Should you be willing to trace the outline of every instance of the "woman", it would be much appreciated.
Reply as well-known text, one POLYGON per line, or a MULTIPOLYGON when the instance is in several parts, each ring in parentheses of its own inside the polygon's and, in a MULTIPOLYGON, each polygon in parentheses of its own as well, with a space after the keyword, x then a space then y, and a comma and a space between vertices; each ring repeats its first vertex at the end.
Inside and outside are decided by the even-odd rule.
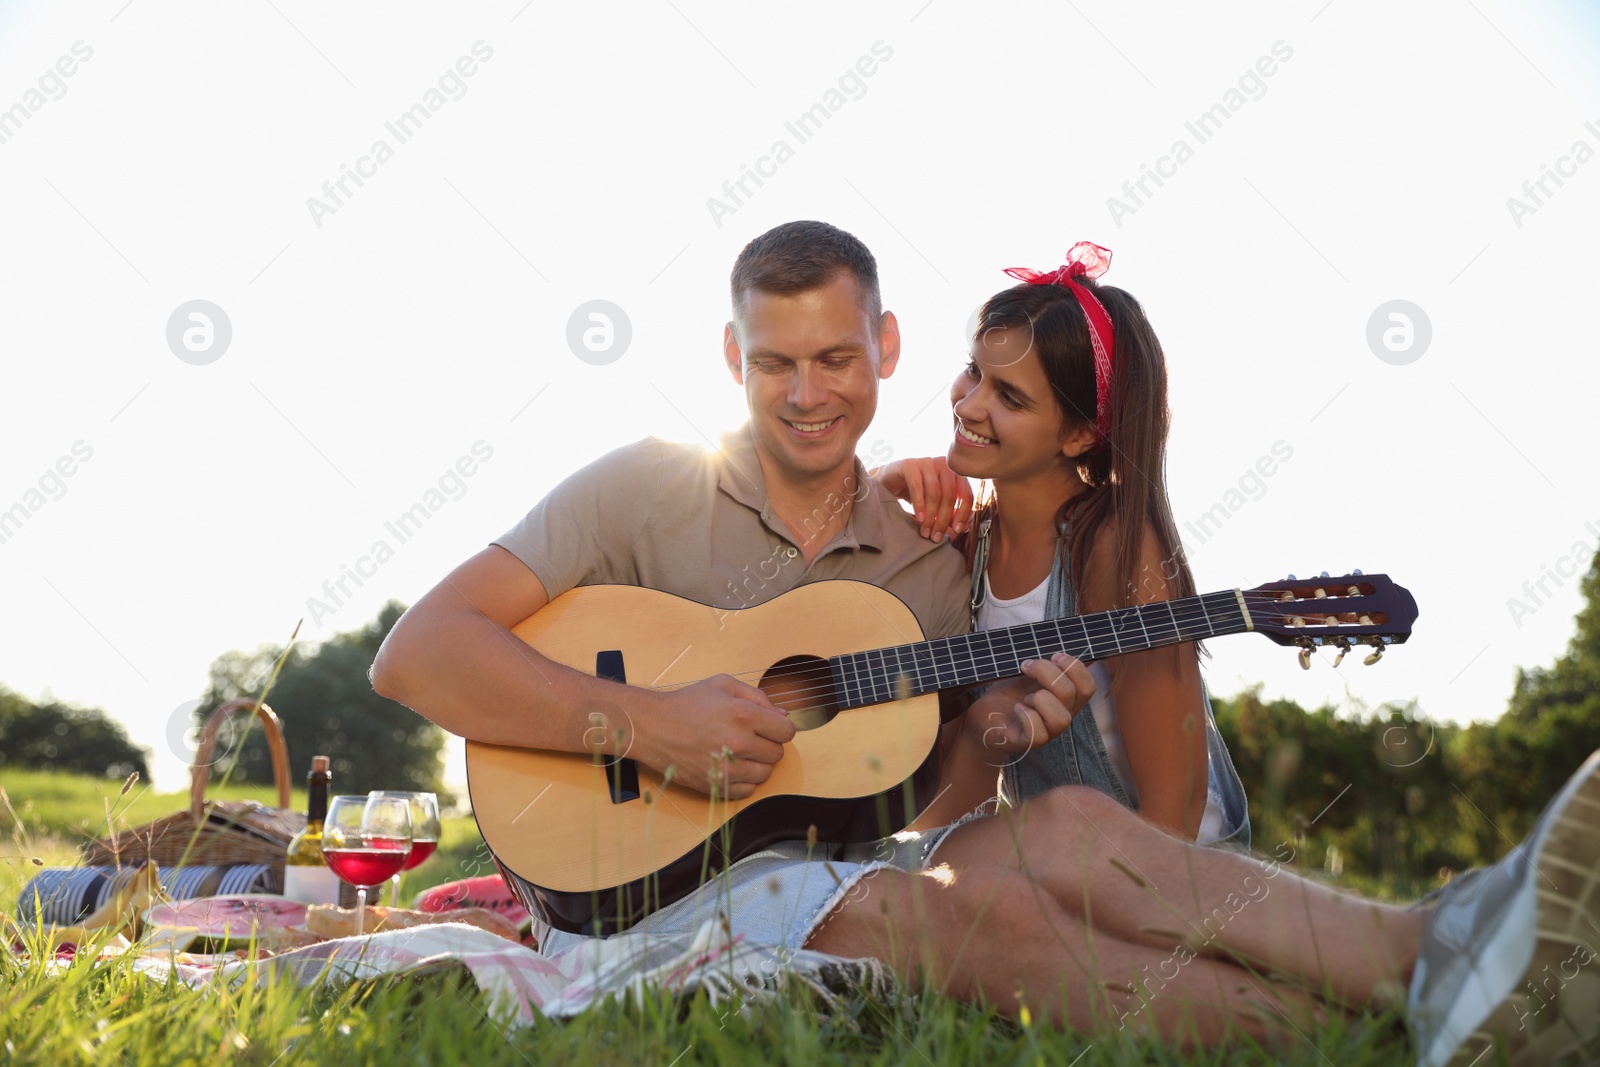
MULTIPOLYGON (((926 535, 937 538, 948 528, 960 533, 973 577, 973 626, 990 629, 1194 595, 1163 481, 1168 416, 1164 354, 1140 304, 1129 293, 1094 281, 1109 265, 1110 251, 1081 241, 1056 271, 1007 270, 1022 282, 991 297, 982 308, 970 360, 951 388, 955 435, 946 459, 893 461, 878 473, 885 486, 912 503, 926 535), (993 490, 967 519, 971 491, 963 478, 986 480, 993 490)), ((1035 680, 1027 676, 993 687, 974 703, 946 750, 944 782, 952 793, 930 820, 993 793, 998 762, 1001 797, 1014 806, 1064 783, 1091 785, 1188 840, 1250 844, 1245 794, 1211 714, 1194 643, 1114 656, 1090 665, 1097 689, 1089 709, 1065 726, 1042 717, 1035 680)))

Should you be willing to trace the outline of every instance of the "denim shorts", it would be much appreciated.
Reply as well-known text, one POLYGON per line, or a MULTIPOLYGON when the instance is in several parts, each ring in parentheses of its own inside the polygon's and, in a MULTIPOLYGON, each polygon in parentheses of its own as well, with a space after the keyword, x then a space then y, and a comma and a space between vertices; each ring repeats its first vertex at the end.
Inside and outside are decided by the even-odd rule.
MULTIPOLYGON (((725 873, 608 940, 694 936, 706 922, 725 918, 731 933, 747 941, 793 952, 802 948, 819 925, 863 877, 882 868, 913 872, 930 869, 935 851, 952 829, 995 813, 994 799, 952 823, 923 831, 906 831, 874 841, 847 845, 807 845, 804 840, 781 842, 732 864, 725 873)), ((540 951, 550 957, 587 941, 589 936, 551 929, 540 941, 540 951)))

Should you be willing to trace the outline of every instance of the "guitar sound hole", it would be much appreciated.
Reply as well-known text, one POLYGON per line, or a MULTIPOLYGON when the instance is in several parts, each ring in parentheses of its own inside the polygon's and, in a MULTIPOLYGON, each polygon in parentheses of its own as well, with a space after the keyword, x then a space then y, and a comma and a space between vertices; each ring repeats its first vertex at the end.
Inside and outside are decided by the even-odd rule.
POLYGON ((813 656, 793 656, 775 663, 763 676, 757 686, 778 706, 786 711, 797 730, 815 729, 830 722, 839 710, 832 700, 832 684, 830 671, 826 660, 813 656))

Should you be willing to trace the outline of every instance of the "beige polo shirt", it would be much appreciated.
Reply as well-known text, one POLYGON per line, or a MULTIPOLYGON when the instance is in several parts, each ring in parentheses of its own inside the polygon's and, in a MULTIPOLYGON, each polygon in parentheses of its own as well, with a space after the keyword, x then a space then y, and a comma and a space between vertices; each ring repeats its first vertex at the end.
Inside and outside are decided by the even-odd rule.
POLYGON ((618 448, 569 476, 493 543, 513 553, 537 575, 551 599, 577 585, 622 584, 653 588, 721 608, 753 607, 802 584, 828 579, 849 579, 871 583, 892 592, 912 610, 928 639, 968 632, 968 581, 962 556, 949 546, 921 538, 917 523, 856 459, 854 478, 825 500, 797 530, 791 531, 771 508, 748 424, 722 436, 717 451, 650 438, 618 448), (800 547, 853 497, 855 501, 847 525, 808 566, 800 547))

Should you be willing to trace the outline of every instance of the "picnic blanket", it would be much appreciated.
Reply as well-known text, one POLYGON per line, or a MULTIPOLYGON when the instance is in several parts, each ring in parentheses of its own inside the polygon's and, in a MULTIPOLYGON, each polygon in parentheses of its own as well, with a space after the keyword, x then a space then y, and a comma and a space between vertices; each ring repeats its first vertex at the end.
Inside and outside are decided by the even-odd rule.
MULTIPOLYGON (((163 982, 173 979, 200 990, 252 981, 290 980, 304 986, 331 981, 363 980, 447 969, 464 969, 485 996, 485 1009, 506 1027, 528 1026, 539 1016, 569 1017, 604 999, 705 992, 713 1006, 732 999, 738 1012, 771 1001, 795 985, 806 992, 816 1010, 831 1013, 845 1000, 861 996, 885 1003, 898 991, 894 974, 877 959, 852 959, 752 942, 731 933, 728 923, 712 918, 691 935, 636 931, 582 942, 551 956, 467 922, 446 921, 324 941, 257 959, 243 959, 240 954, 194 955, 159 946, 159 939, 130 943, 120 933, 97 946, 97 959, 124 958, 135 972, 163 982)), ((443 914, 459 908, 491 909, 516 927, 531 918, 498 876, 484 876, 437 886, 418 896, 418 910, 443 914)), ((60 968, 76 965, 76 946, 59 953, 50 965, 60 968)))
POLYGON ((606 998, 644 997, 661 990, 684 995, 703 989, 713 1007, 731 1000, 739 1013, 771 1001, 796 984, 809 993, 817 1010, 831 1013, 856 995, 885 1003, 898 991, 894 974, 876 958, 848 959, 818 952, 749 943, 727 933, 722 924, 709 920, 693 937, 623 936, 588 941, 552 957, 466 924, 446 923, 327 941, 257 961, 226 960, 215 963, 178 962, 172 955, 145 954, 134 961, 134 970, 164 982, 170 976, 191 987, 205 988, 219 982, 291 980, 305 986, 332 980, 368 979, 455 966, 463 966, 486 997, 488 1011, 498 1024, 513 1029, 533 1024, 539 1012, 548 1017, 569 1017, 606 998))

